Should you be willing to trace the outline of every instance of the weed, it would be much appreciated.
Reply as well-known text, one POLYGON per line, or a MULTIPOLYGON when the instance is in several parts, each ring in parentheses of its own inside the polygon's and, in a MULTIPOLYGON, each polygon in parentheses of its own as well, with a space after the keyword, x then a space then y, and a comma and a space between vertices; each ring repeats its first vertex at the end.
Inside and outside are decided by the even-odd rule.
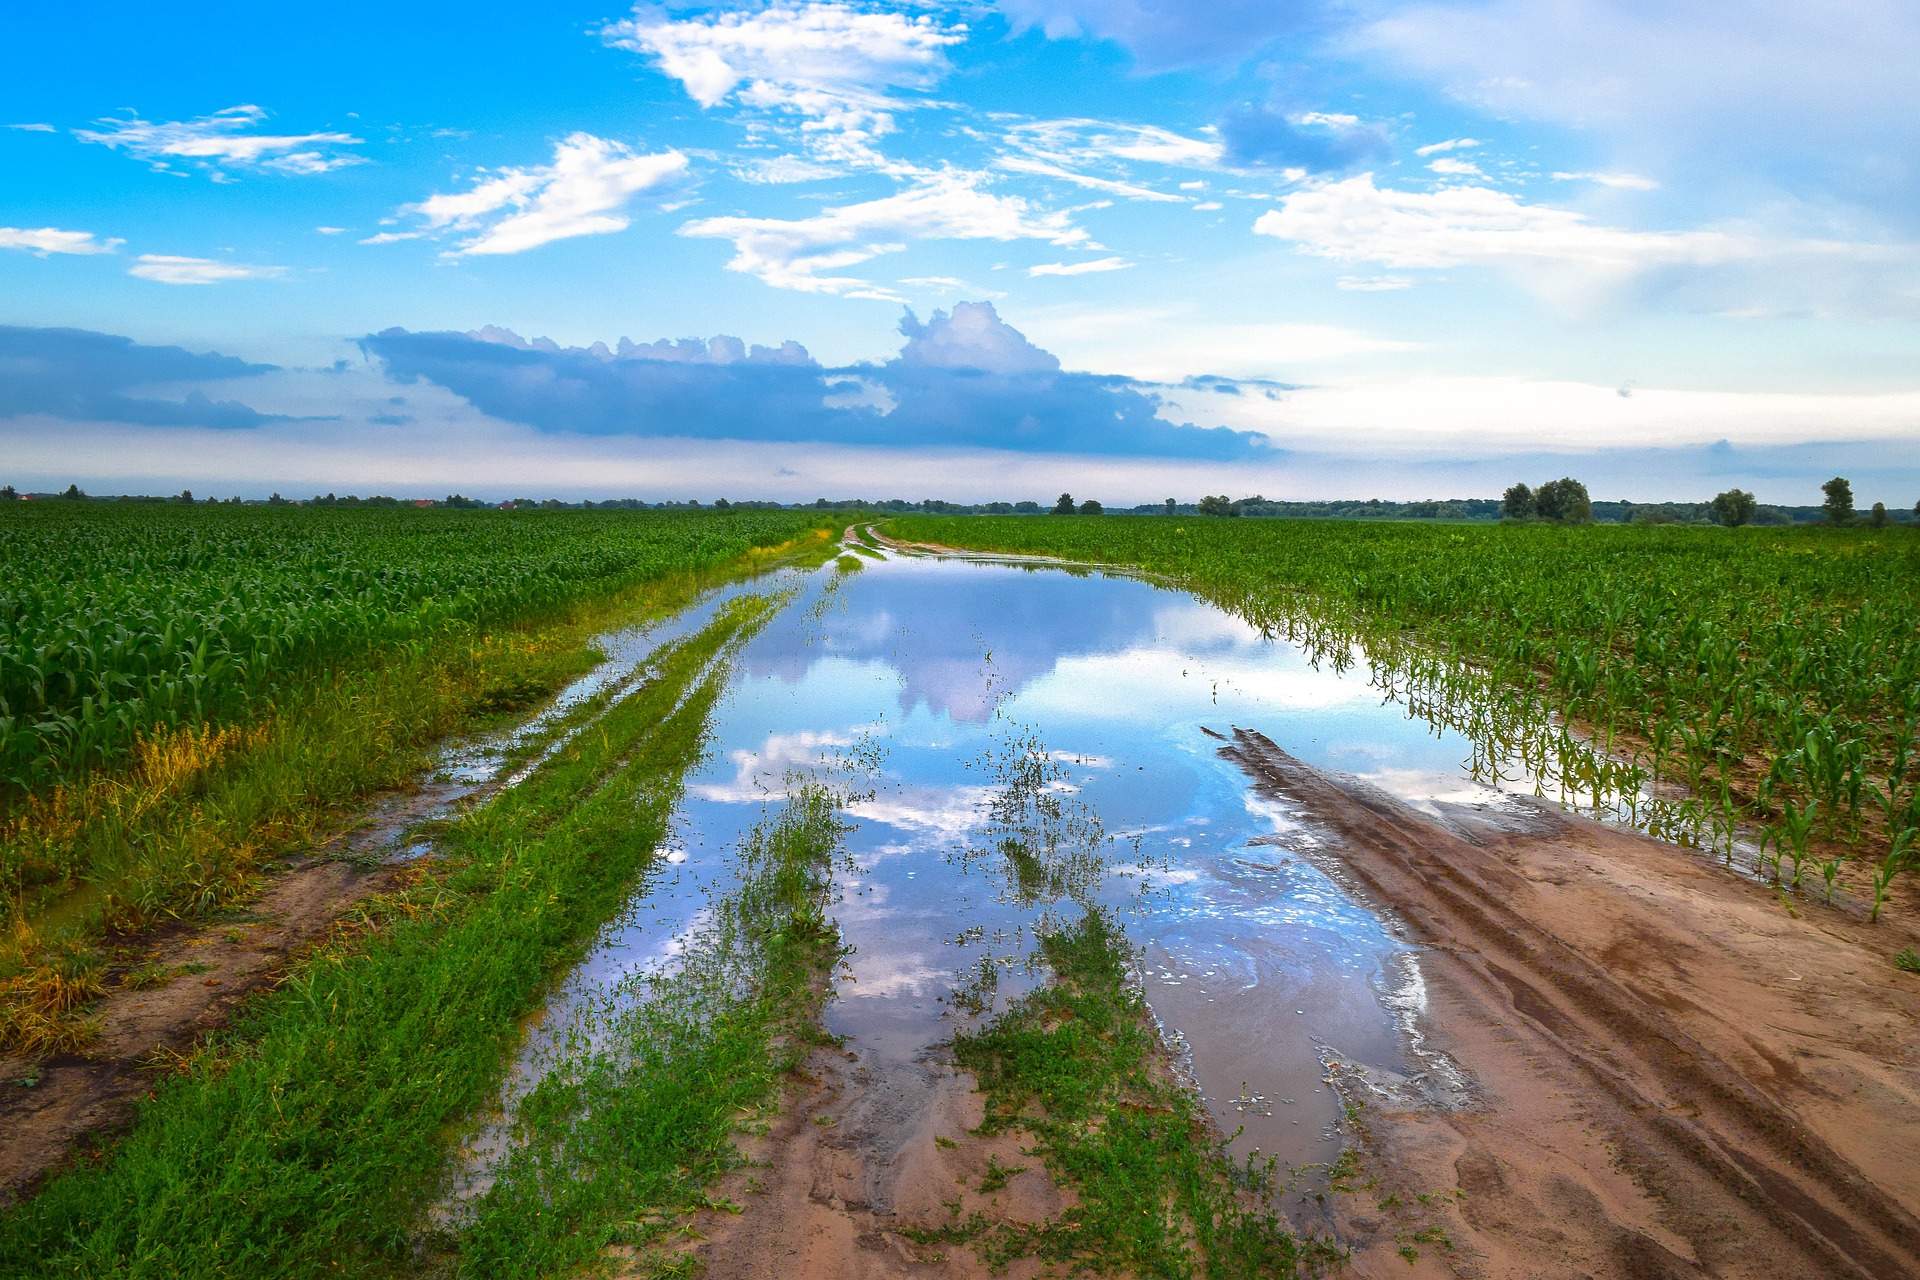
POLYGON ((1910 973, 1920 973, 1920 951, 1913 948, 1907 948, 1895 954, 1892 961, 1895 968, 1910 973))

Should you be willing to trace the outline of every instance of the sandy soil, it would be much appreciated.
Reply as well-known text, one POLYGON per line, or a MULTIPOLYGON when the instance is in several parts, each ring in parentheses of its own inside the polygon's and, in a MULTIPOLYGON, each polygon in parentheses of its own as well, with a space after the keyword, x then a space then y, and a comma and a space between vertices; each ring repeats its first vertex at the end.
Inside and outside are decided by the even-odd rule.
POLYGON ((1891 968, 1889 954, 1915 940, 1911 921, 1869 926, 1859 914, 1808 904, 1790 914, 1776 894, 1684 850, 1568 816, 1549 804, 1420 813, 1362 783, 1306 767, 1260 735, 1240 730, 1223 753, 1329 837, 1330 861, 1421 945, 1426 1005, 1416 1018, 1425 1069, 1406 1080, 1342 1073, 1349 1096, 1365 1102, 1365 1168, 1379 1187, 1332 1201, 1360 1275, 1511 1277, 1920 1277, 1920 980, 1891 968), (1452 1245, 1421 1241, 1412 1269, 1396 1252, 1418 1222, 1442 1228, 1452 1245))
MULTIPOLYGON (((936 1054, 907 1062, 856 1049, 817 1049, 789 1091, 768 1133, 742 1143, 751 1164, 716 1189, 715 1198, 741 1210, 700 1213, 686 1248, 714 1279, 779 1276, 784 1280, 870 1280, 906 1276, 971 1280, 992 1274, 966 1245, 916 1244, 902 1230, 938 1228, 953 1221, 951 1205, 957 1203, 963 1219, 979 1211, 996 1221, 1034 1223, 1056 1218, 1073 1203, 1048 1180, 1037 1158, 1024 1153, 1017 1133, 984 1138, 971 1132, 985 1116, 971 1077, 936 1054), (979 1191, 991 1158, 1023 1170, 990 1195, 979 1191)), ((998 1274, 1019 1280, 1043 1274, 1038 1263, 1020 1260, 998 1274)))

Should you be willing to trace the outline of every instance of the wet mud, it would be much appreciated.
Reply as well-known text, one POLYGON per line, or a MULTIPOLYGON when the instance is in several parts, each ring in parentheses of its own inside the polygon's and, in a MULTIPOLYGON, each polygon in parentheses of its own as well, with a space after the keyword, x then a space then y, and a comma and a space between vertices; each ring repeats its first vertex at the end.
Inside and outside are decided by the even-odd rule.
POLYGON ((1419 1083, 1335 1065, 1343 1094, 1360 1105, 1361 1166, 1375 1186, 1334 1198, 1358 1275, 1409 1274, 1398 1250, 1415 1230, 1428 1230, 1417 1268, 1432 1274, 1499 1277, 1780 1276, 1913 1277, 1920 1271, 1920 991, 1885 964, 1891 933, 1831 910, 1791 915, 1772 894, 1670 846, 1534 802, 1517 819, 1462 810, 1424 813, 1361 781, 1308 766, 1258 733, 1240 730, 1223 750, 1265 792, 1302 812, 1367 896, 1409 924, 1426 985, 1419 1020, 1438 1071, 1419 1083))

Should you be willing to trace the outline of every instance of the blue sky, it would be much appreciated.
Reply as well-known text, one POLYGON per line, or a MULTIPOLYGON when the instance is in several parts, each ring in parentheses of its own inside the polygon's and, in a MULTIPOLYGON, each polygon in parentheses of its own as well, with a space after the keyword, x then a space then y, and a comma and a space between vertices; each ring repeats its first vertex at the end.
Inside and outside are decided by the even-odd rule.
POLYGON ((1920 494, 1920 76, 1920 10, 1896 1, 1702 0, 1683 9, 1631 0, 1179 4, 1165 0, 1006 0, 975 4, 330 6, 323 18, 271 6, 100 6, 13 14, 0 65, 0 464, 21 488, 446 491, 650 496, 1047 498, 1064 487, 1119 503, 1221 491, 1279 496, 1463 496, 1571 471, 1605 497, 1696 498, 1737 483, 1777 502, 1817 502, 1817 481, 1846 470, 1863 499, 1908 508, 1920 494))

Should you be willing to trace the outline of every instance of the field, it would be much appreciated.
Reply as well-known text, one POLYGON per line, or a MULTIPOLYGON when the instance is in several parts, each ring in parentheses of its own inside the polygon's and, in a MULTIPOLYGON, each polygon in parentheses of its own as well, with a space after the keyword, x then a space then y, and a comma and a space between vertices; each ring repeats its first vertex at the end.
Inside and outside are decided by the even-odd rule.
POLYGON ((1174 518, 906 518, 890 523, 897 536, 956 546, 1136 567, 1172 578, 1272 633, 1312 645, 1343 662, 1361 645, 1380 684, 1485 746, 1490 770, 1503 755, 1520 759, 1571 796, 1642 808, 1641 783, 1667 781, 1685 789, 1640 817, 1662 833, 1736 855, 1736 839, 1751 840, 1756 870, 1791 889, 1816 884, 1828 897, 1848 878, 1860 885, 1876 915, 1920 855, 1920 540, 1907 531, 1387 525, 1174 518))
POLYGON ((592 661, 590 641, 605 608, 671 607, 707 572, 826 529, 815 515, 761 511, 726 514, 448 511, 201 507, 94 503, 7 504, 0 512, 0 560, 9 572, 0 596, 0 1013, 0 1046, 60 1047, 81 1033, 71 1017, 101 991, 99 938, 218 909, 245 897, 259 867, 310 845, 338 805, 413 775, 421 750, 449 732, 533 701, 592 661))
MULTIPOLYGON (((875 1276, 1079 1273, 1224 1277, 1446 1273, 1454 1254, 1505 1274, 1647 1275, 1684 1256, 1712 1275, 1851 1274, 1920 1255, 1919 1186, 1898 1149, 1920 1130, 1920 1080, 1906 1063, 1917 996, 1894 953, 1920 938, 1920 537, 1908 531, 1394 525, 1185 517, 898 516, 838 543, 847 518, 809 513, 351 511, 72 503, 0 510, 0 691, 7 779, 0 819, 0 1274, 30 1276, 302 1276, 845 1275, 856 1257, 875 1276), (1043 680, 1082 655, 1076 630, 1017 611, 917 618, 979 566, 879 567, 892 540, 1062 559, 1028 601, 1102 600, 1082 564, 1116 565, 1195 594, 1405 709, 1465 736, 1481 779, 1527 778, 1608 826, 1521 797, 1503 816, 1407 807, 1287 751, 1288 716, 1186 732, 1202 762, 1230 761, 1232 808, 1272 801, 1342 860, 1339 889, 1407 924, 1424 972, 1422 1066, 1452 1058, 1476 1084, 1437 1102, 1448 1069, 1384 1081, 1339 1055, 1316 1057, 1345 1149, 1328 1165, 1232 1155, 1221 1112, 1175 1049, 1131 900, 1103 895, 1154 861, 1199 876, 1200 851, 1144 824, 1110 832, 1089 779, 1113 762, 1022 727, 966 766, 947 806, 976 815, 962 845, 860 844, 873 804, 888 759, 887 720, 768 725, 817 663, 883 689, 1043 680), (870 944, 893 941, 872 848, 928 881, 973 861, 1001 899, 1037 913, 1024 940, 944 989, 946 958, 919 956, 941 1042, 888 1067, 826 1016, 870 944), (730 761, 754 815, 712 850, 723 870, 658 967, 625 970, 576 1005, 555 1000, 611 931, 637 926, 730 761), (407 852, 366 854, 345 839, 373 796, 425 795, 434 744, 514 727, 500 781, 447 808, 405 808, 407 852), (686 611, 623 676, 557 702, 550 695, 603 660, 596 637, 686 611), (856 594, 919 581, 926 595, 856 594)), ((1279 831, 1229 848, 1276 895, 1293 852, 1279 831)), ((1302 988, 1270 1033, 1307 1037, 1314 989, 1302 988)), ((943 891, 932 914, 944 939, 979 908, 943 891)), ((1149 641, 1121 629, 1101 654, 1149 641)))

